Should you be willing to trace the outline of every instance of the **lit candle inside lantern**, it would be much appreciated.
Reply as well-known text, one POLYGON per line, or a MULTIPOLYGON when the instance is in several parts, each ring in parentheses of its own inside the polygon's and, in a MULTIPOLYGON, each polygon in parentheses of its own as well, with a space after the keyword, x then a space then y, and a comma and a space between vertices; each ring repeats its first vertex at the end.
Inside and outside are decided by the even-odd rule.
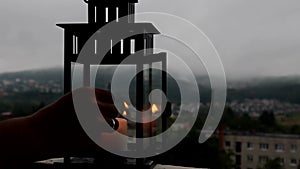
POLYGON ((125 109, 122 114, 122 115, 125 119, 128 115, 131 115, 126 111, 129 111, 129 107, 130 108, 128 104, 126 103, 128 102, 123 102, 123 104, 125 108, 125 109))
POLYGON ((129 105, 125 102, 124 103, 124 107, 127 109, 129 109, 129 105))
POLYGON ((124 110, 122 114, 125 118, 127 116, 127 112, 125 111, 124 110))
POLYGON ((118 123, 119 121, 119 126, 117 130, 118 132, 124 135, 127 135, 127 120, 122 118, 117 118, 118 123))
POLYGON ((148 113, 144 112, 143 117, 144 124, 143 125, 144 136, 149 137, 153 136, 154 132, 153 134, 153 127, 157 126, 156 125, 156 121, 154 120, 153 120, 155 115, 158 113, 159 113, 160 109, 159 109, 158 105, 154 104, 150 107, 151 112, 148 113))
POLYGON ((159 109, 156 104, 153 104, 151 107, 152 113, 154 114, 158 112, 159 110, 159 109))

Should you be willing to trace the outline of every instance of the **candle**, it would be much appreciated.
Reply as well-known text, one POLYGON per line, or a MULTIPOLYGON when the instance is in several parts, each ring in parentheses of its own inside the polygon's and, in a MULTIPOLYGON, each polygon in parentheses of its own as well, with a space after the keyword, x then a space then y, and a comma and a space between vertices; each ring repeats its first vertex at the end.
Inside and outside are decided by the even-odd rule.
POLYGON ((119 126, 117 130, 118 132, 124 134, 122 135, 127 135, 127 120, 122 118, 117 118, 118 123, 119 121, 119 126))
POLYGON ((157 104, 152 104, 154 105, 151 105, 150 109, 151 111, 147 113, 144 112, 143 115, 143 128, 144 136, 147 137, 152 137, 154 133, 153 129, 156 125, 156 120, 154 120, 156 115, 159 115, 160 109, 157 104))
POLYGON ((125 151, 127 148, 127 141, 126 137, 119 137, 119 134, 127 135, 127 120, 125 119, 119 118, 115 119, 119 122, 119 126, 117 130, 111 133, 106 132, 102 133, 101 132, 100 141, 103 143, 108 145, 111 144, 116 145, 113 148, 116 150, 121 151, 125 151))

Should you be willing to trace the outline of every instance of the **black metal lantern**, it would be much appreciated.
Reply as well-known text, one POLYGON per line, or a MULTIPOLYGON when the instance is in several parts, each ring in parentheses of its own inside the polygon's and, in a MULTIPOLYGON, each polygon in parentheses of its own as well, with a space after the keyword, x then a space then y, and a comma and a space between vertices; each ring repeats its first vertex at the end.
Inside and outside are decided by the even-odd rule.
MULTIPOLYGON (((161 67, 161 70, 166 70, 167 66, 167 58, 166 53, 161 53, 155 54, 153 50, 154 43, 153 38, 155 34, 159 34, 159 31, 150 23, 135 23, 134 15, 135 11, 135 3, 139 2, 136 0, 132 0, 122 1, 124 0, 109 1, 91 0, 85 1, 88 5, 88 23, 79 23, 57 24, 60 27, 64 29, 64 92, 66 93, 71 91, 72 87, 72 81, 71 77, 72 69, 72 64, 82 64, 83 68, 82 81, 85 86, 90 86, 91 70, 91 66, 97 65, 98 66, 104 65, 119 66, 123 60, 132 54, 137 59, 132 59, 130 62, 122 63, 122 65, 131 65, 135 67, 137 73, 136 77, 135 86, 136 93, 135 106, 137 110, 142 111, 146 108, 149 108, 148 102, 146 98, 153 88, 152 68, 154 64, 158 63, 161 67), (125 39, 112 39, 118 42, 116 46, 111 46, 110 52, 107 53, 101 63, 78 63, 77 59, 81 50, 92 35, 100 28, 110 22, 114 22, 120 25, 119 29, 128 29, 125 31, 132 32, 133 36, 125 39), (128 16, 127 23, 121 22, 118 19, 124 16, 128 16), (144 33, 135 35, 136 30, 141 31, 144 33), (141 52, 134 53, 137 51, 145 51, 141 52), (144 71, 146 66, 147 71, 144 71)), ((136 138, 148 137, 152 136, 152 127, 150 126, 148 131, 144 128, 145 124, 136 122, 136 138)), ((101 45, 110 45, 112 41, 102 41, 100 42, 95 39, 95 48, 90 50, 95 50, 94 57, 96 57, 101 49, 101 45)), ((166 93, 167 91, 167 77, 166 72, 162 71, 160 79, 161 86, 161 90, 166 93)), ((166 117, 163 112, 161 119, 162 132, 166 130, 166 117)))

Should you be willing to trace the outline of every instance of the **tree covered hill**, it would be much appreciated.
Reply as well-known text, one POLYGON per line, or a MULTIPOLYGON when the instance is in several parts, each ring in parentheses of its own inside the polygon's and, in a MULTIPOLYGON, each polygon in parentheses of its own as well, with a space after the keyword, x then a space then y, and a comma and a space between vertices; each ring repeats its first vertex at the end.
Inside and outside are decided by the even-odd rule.
MULTIPOLYGON (((234 80, 228 81, 228 101, 236 100, 251 99, 276 99, 280 101, 290 102, 295 103, 300 103, 300 76, 291 76, 289 77, 276 77, 256 78, 240 80, 234 80)), ((63 81, 63 68, 52 68, 50 69, 33 70, 18 72, 8 73, 4 73, 0 74, 0 92, 4 90, 9 90, 6 92, 13 92, 13 86, 17 86, 23 84, 19 82, 34 83, 35 82, 39 84, 47 85, 50 87, 54 87, 48 84, 55 84, 56 87, 62 87, 63 81), (10 86, 9 88, 5 88, 5 85, 2 83, 6 83, 6 87, 10 86)), ((210 89, 208 78, 203 77, 199 76, 198 79, 201 96, 201 100, 205 102, 209 101, 210 97, 210 89)), ((101 75, 97 76, 96 82, 96 86, 100 87, 105 89, 111 80, 113 73, 113 69, 105 68, 104 73, 101 73, 101 75)), ((169 83, 169 93, 172 93, 173 91, 178 89, 178 87, 175 80, 169 77, 168 79, 169 83)), ((182 82, 187 86, 191 84, 187 81, 182 82)), ((154 81, 160 82, 159 80, 154 80, 153 86, 158 86, 154 81)), ((180 98, 174 95, 173 101, 180 98)))
MULTIPOLYGON (((63 68, 53 68, 51 69, 46 69, 7 73, 0 73, 0 113, 9 111, 22 113, 25 114, 29 114, 42 105, 52 102, 63 94, 63 68)), ((264 78, 248 79, 241 81, 228 81, 229 86, 227 98, 228 103, 234 100, 255 99, 275 99, 280 101, 300 104, 300 76, 293 76, 289 77, 274 77, 264 78)), ((198 85, 200 90, 201 102, 206 103, 210 101, 210 96, 211 92, 208 78, 199 76, 197 79, 199 83, 198 85)), ((96 77, 96 86, 107 90, 112 77, 114 69, 106 68, 101 72, 105 72, 96 77)), ((173 102, 179 102, 180 98, 180 92, 175 80, 168 76, 169 85, 168 86, 169 99, 173 102)), ((159 86, 158 72, 153 72, 153 74, 156 79, 154 79, 153 85, 157 87, 159 86)), ((182 80, 189 90, 189 81, 182 80)), ((187 91, 191 93, 195 91, 187 91)), ((134 85, 130 87, 134 88, 134 85)))

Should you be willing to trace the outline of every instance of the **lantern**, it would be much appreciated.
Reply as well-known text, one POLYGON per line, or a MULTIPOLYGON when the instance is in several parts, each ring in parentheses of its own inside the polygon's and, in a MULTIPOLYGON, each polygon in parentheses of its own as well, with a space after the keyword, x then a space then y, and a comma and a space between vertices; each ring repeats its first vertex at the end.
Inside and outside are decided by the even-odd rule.
MULTIPOLYGON (((161 53, 155 54, 153 50, 154 42, 154 35, 160 32, 150 23, 135 23, 134 15, 135 11, 135 4, 138 0, 127 0, 123 1, 119 0, 114 1, 84 0, 88 5, 88 23, 79 23, 57 24, 60 27, 64 29, 64 92, 67 93, 71 91, 72 87, 72 71, 81 71, 81 77, 76 77, 79 84, 81 83, 84 86, 91 86, 91 78, 95 75, 92 70, 94 66, 99 67, 129 66, 137 72, 134 82, 134 96, 133 101, 137 110, 142 111, 146 109, 151 109, 152 115, 161 110, 160 103, 150 105, 147 98, 150 92, 155 88, 160 88, 165 94, 167 91, 167 76, 165 71, 157 71, 153 72, 154 68, 156 67, 162 70, 166 70, 167 66, 167 58, 166 53, 161 53), (83 62, 78 62, 79 54, 87 41, 102 27, 110 22, 114 22, 114 24, 119 25, 120 30, 129 32, 133 35, 124 39, 112 38, 107 38, 104 41, 96 38, 94 40, 94 48, 90 49, 89 57, 96 57, 102 53, 103 46, 110 46, 110 50, 105 55, 101 63, 83 62), (72 70, 73 64, 82 65, 82 70, 72 70), (121 62, 129 56, 134 57, 127 62, 121 62), (126 21, 119 19, 124 16, 129 16, 126 21), (136 32, 144 32, 141 34, 136 32), (111 45, 115 43, 117 45, 111 45)), ((155 132, 153 130, 153 123, 143 123, 135 122, 135 138, 151 137, 155 132)), ((162 116, 158 121, 161 125, 161 132, 167 129, 166 122, 166 117, 163 112, 162 116)), ((125 119, 130 113, 129 106, 125 104, 122 114, 125 119)), ((142 143, 133 142, 135 148, 145 148, 146 143, 142 143)), ((144 160, 137 160, 137 165, 144 165, 144 160)), ((110 80, 106 82, 108 89, 110 89, 110 80)), ((142 113, 135 118, 143 118, 142 113)), ((67 164, 69 158, 65 158, 67 164)))

